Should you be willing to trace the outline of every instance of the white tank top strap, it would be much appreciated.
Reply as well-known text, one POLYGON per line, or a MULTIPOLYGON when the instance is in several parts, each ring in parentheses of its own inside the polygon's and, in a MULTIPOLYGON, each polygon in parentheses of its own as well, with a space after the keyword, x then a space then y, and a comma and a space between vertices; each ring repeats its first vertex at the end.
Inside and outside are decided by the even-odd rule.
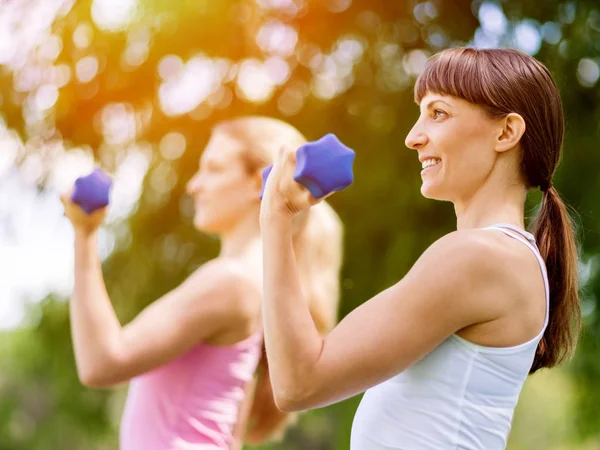
POLYGON ((537 246, 534 235, 514 225, 510 224, 501 223, 486 227, 483 229, 492 229, 500 231, 516 240, 520 241, 528 247, 535 255, 540 267, 544 281, 545 288, 546 308, 545 321, 539 336, 543 335, 548 323, 549 317, 549 308, 550 292, 546 264, 537 246))

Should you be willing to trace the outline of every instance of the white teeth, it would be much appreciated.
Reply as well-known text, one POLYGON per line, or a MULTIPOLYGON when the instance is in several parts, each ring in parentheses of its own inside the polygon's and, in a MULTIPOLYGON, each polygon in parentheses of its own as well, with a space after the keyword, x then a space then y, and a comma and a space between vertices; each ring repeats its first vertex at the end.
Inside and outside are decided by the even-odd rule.
POLYGON ((438 164, 442 160, 435 158, 430 158, 432 159, 428 159, 422 162, 422 168, 424 169, 438 164))

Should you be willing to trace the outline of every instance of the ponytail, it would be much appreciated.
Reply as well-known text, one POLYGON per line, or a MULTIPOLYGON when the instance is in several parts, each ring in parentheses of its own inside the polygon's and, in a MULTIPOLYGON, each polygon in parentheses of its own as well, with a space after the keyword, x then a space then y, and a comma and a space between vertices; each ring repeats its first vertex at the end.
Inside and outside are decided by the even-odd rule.
POLYGON ((542 368, 550 368, 569 358, 574 353, 581 324, 581 314, 578 287, 578 257, 572 221, 568 214, 567 209, 555 188, 550 185, 544 190, 542 204, 533 225, 533 233, 547 268, 550 292, 549 319, 547 328, 537 350, 530 374, 542 368))

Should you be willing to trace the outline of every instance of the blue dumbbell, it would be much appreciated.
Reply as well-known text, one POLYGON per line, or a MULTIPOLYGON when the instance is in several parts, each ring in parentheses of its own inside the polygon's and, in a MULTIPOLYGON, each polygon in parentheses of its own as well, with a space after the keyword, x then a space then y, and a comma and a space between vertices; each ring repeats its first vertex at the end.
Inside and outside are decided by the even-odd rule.
POLYGON ((88 214, 106 206, 109 204, 109 195, 112 184, 111 180, 102 170, 97 168, 87 176, 81 177, 76 180, 71 198, 72 202, 78 205, 88 214))
MULTIPOLYGON (((355 152, 343 144, 335 135, 330 133, 318 140, 304 144, 296 152, 296 166, 293 178, 297 182, 303 185, 311 194, 314 198, 319 199, 333 192, 345 189, 353 182, 353 164, 355 157, 355 152)), ((272 169, 272 165, 263 170, 262 175, 263 182, 260 196, 262 200, 267 179, 272 169)))

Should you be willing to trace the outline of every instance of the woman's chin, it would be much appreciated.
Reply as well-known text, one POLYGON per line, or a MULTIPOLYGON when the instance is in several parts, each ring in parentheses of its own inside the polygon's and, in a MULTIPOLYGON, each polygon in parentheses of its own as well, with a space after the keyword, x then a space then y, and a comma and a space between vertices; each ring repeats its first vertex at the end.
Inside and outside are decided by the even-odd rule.
POLYGON ((209 234, 216 234, 219 232, 219 228, 215 222, 211 221, 206 217, 200 216, 197 215, 194 219, 194 226, 198 231, 209 234))
POLYGON ((447 200, 445 197, 443 192, 438 185, 428 182, 424 182, 422 185, 420 190, 422 195, 426 198, 434 200, 447 200))

